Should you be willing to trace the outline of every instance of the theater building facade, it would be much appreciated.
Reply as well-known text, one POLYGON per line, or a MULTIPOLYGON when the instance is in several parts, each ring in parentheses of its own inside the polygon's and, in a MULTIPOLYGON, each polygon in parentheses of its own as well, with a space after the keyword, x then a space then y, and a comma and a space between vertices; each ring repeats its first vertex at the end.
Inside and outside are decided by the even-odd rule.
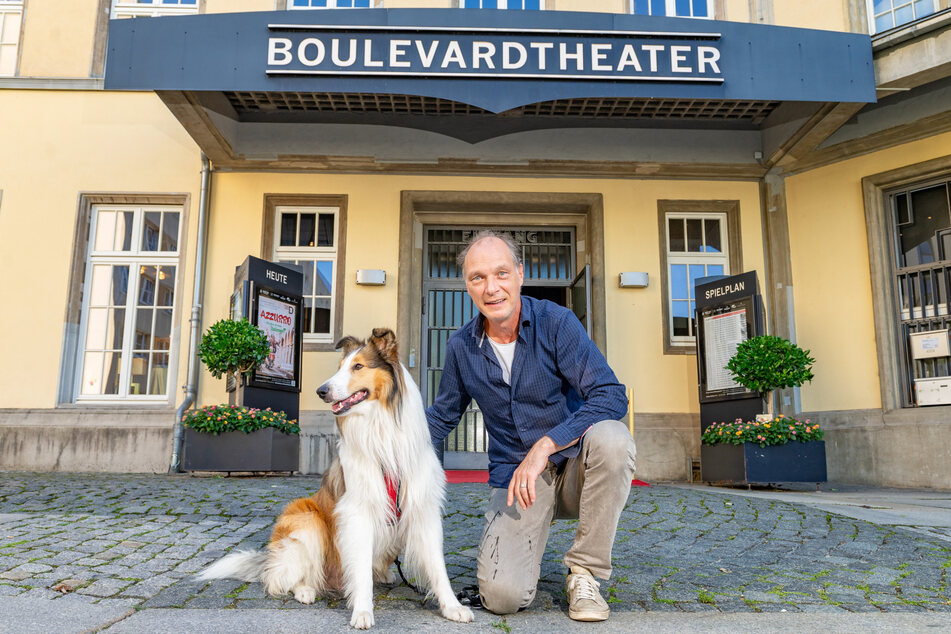
MULTIPOLYGON (((192 389, 198 405, 227 402, 225 384, 194 363, 194 332, 228 316, 235 269, 248 255, 296 264, 304 272, 304 308, 301 471, 319 473, 334 450, 334 418, 313 390, 337 368, 336 340, 386 325, 398 332, 402 357, 429 400, 436 391, 447 337, 473 314, 455 256, 472 231, 487 227, 511 231, 523 251, 526 294, 572 307, 629 391, 641 480, 690 480, 700 456, 693 280, 701 276, 757 271, 769 331, 809 349, 816 360, 811 384, 777 393, 778 410, 818 421, 825 427, 830 481, 951 489, 951 377, 951 357, 922 352, 921 340, 947 342, 951 303, 951 0, 138 0, 0 0, 0 341, 0 469, 166 472, 170 465, 177 414, 192 389)), ((445 446, 446 466, 481 466, 487 440, 476 406, 445 446)))

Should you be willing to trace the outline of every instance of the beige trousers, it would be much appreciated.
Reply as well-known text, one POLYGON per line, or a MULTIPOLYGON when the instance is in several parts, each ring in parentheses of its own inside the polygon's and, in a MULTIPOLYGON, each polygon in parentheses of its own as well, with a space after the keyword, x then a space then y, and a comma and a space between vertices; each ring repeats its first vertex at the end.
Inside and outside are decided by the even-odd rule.
POLYGON ((497 614, 509 614, 529 605, 535 596, 541 561, 545 550, 552 519, 579 519, 574 543, 564 556, 565 566, 581 565, 597 577, 608 579, 611 573, 611 552, 620 515, 629 495, 634 468, 634 442, 626 426, 618 421, 606 420, 591 427, 584 436, 579 454, 568 461, 560 474, 551 462, 536 482, 536 502, 524 512, 516 502, 507 507, 507 489, 492 488, 478 555, 478 581, 483 606, 497 614))

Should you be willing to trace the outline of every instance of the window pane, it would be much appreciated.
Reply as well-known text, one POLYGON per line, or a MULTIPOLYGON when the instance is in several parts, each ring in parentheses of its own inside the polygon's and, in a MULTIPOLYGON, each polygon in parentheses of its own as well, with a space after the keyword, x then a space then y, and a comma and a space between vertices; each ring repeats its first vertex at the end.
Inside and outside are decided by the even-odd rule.
POLYGON ((675 264, 670 266, 671 272, 671 278, 670 282, 671 294, 671 299, 687 299, 690 295, 687 287, 688 283, 687 274, 687 266, 683 264, 675 264))
POLYGON ((109 311, 106 327, 106 347, 116 350, 121 349, 123 345, 125 318, 126 309, 122 308, 114 308, 109 311))
POLYGON ((114 395, 119 393, 119 375, 121 368, 121 352, 108 352, 103 355, 104 359, 105 373, 101 394, 110 394, 114 395))
POLYGON ((150 306, 155 304, 155 281, 157 273, 157 266, 146 266, 144 265, 139 267, 139 278, 138 305, 143 306, 150 306))
POLYGON ((315 220, 315 214, 311 213, 305 213, 300 215, 300 223, 298 245, 312 247, 314 246, 315 220))
POLYGON ((944 184, 910 193, 912 222, 901 227, 899 232, 902 253, 904 254, 904 267, 933 262, 938 259, 938 249, 937 236, 939 231, 951 228, 951 217, 949 213, 947 189, 944 184))
POLYGON ((106 306, 110 305, 110 290, 112 279, 112 267, 108 265, 94 265, 90 287, 89 306, 106 306))
POLYGON ((314 288, 313 284, 315 263, 312 261, 305 261, 307 260, 297 262, 302 269, 303 277, 303 282, 302 291, 304 295, 314 295, 314 288))
POLYGON ((315 319, 314 333, 330 334, 330 298, 317 298, 314 305, 315 319))
POLYGON ((878 14, 891 8, 891 0, 874 0, 874 13, 878 14))
POLYGON ((117 214, 115 241, 113 245, 113 250, 120 251, 131 251, 134 212, 130 211, 122 211, 117 214))
POLYGON ((130 395, 146 394, 146 382, 148 374, 148 353, 135 353, 132 358, 130 379, 129 392, 130 395))
POLYGON ((900 226, 911 222, 910 211, 908 206, 907 195, 903 193, 896 196, 895 200, 896 206, 896 224, 900 226))
POLYGON ((179 224, 179 212, 164 212, 160 251, 177 251, 179 224))
POLYGON ((313 297, 306 296, 303 298, 304 306, 304 310, 303 333, 310 333, 314 332, 313 329, 312 319, 313 315, 313 304, 314 300, 313 297))
POLYGON ((317 275, 315 282, 315 295, 319 296, 324 295, 330 295, 332 287, 333 262, 326 261, 316 262, 317 275))
POLYGON ((84 359, 82 383, 80 390, 82 395, 96 395, 101 393, 101 381, 103 369, 103 353, 86 353, 84 359))
POLYGON ((693 17, 708 17, 708 9, 707 0, 693 0, 693 17))
POLYGON ((701 264, 689 264, 689 296, 692 300, 694 297, 696 279, 706 276, 705 266, 701 264))
POLYGON ((134 338, 133 347, 137 350, 147 350, 151 349, 153 310, 140 308, 135 311, 134 338))
POLYGON ((170 356, 166 353, 156 353, 152 355, 151 370, 148 394, 153 395, 165 395, 167 391, 168 358, 170 356))
POLYGON ((156 304, 160 306, 174 306, 174 296, 176 273, 176 266, 162 266, 158 267, 159 289, 156 304))
POLYGON ((334 238, 333 234, 334 224, 334 214, 319 214, 318 224, 318 237, 317 246, 322 247, 330 247, 334 246, 334 238))
POLYGON ((724 267, 721 265, 708 265, 707 272, 708 276, 720 275, 724 275, 724 267))
POLYGON ((934 4, 933 0, 917 0, 914 5, 916 18, 920 18, 932 14, 934 11, 934 4))
POLYGON ((112 246, 114 242, 116 218, 116 212, 108 211, 100 211, 97 215, 97 226, 94 250, 99 251, 107 251, 112 250, 112 246))
POLYGON ((159 244, 159 236, 161 228, 161 212, 146 212, 144 215, 142 232, 142 240, 141 249, 144 251, 157 251, 159 244))
POLYGON ((701 219, 696 218, 686 219, 687 245, 687 252, 700 252, 702 247, 702 223, 701 219))
POLYGON ((691 13, 690 8, 691 0, 676 0, 675 7, 676 15, 684 17, 690 17, 691 13))
POLYGON ((720 225, 719 219, 704 219, 704 227, 706 244, 704 251, 709 252, 718 253, 722 252, 720 225))
POLYGON ((649 13, 648 0, 634 0, 634 13, 638 15, 648 15, 649 13))
POLYGON ((684 219, 669 219, 668 223, 669 229, 669 234, 670 252, 682 252, 686 250, 685 244, 684 227, 684 219))
POLYGON ((280 245, 283 246, 295 246, 297 215, 294 213, 284 213, 281 218, 280 245))
POLYGON ((911 4, 895 9, 895 22, 897 26, 914 20, 914 16, 911 4))
POLYGON ((891 13, 885 13, 875 18, 875 29, 876 33, 879 33, 894 27, 894 23, 893 18, 891 13))
POLYGON ((672 303, 673 325, 673 336, 690 336, 690 328, 689 301, 676 301, 672 303))
POLYGON ((173 309, 159 309, 155 311, 155 321, 152 348, 158 350, 168 350, 170 347, 170 339, 173 309))
POLYGON ((102 350, 105 346, 107 319, 107 315, 108 309, 98 308, 89 310, 87 316, 87 328, 85 348, 102 350))
POLYGON ((651 4, 651 15, 660 16, 666 15, 666 8, 665 6, 666 0, 650 0, 651 4))

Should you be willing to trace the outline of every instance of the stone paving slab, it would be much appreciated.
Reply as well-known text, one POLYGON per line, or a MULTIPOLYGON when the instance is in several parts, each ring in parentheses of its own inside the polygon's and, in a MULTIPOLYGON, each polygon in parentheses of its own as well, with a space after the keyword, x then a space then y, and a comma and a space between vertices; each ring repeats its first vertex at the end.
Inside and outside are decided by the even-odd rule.
MULTIPOLYGON (((202 478, 154 475, 4 473, 0 479, 0 600, 84 606, 92 610, 140 610, 134 615, 176 613, 183 618, 242 618, 240 614, 286 613, 291 631, 302 613, 326 623, 347 622, 348 613, 339 597, 322 597, 312 606, 302 606, 290 598, 267 598, 260 583, 226 582, 198 583, 192 574, 235 548, 257 548, 266 543, 275 517, 289 500, 316 491, 320 479, 309 477, 255 478, 202 478)), ((699 619, 712 615, 883 615, 951 616, 948 571, 951 567, 951 545, 937 538, 843 516, 823 510, 762 497, 731 496, 701 489, 659 485, 633 488, 623 512, 614 551, 614 575, 601 586, 615 617, 687 615, 699 619)), ((487 488, 480 484, 450 485, 444 523, 447 566, 454 588, 475 583, 475 547, 480 535, 487 488)), ((567 622, 562 555, 572 541, 577 522, 557 520, 552 528, 535 603, 515 619, 567 622)), ((375 589, 379 620, 434 613, 434 606, 402 586, 379 585, 375 589)), ((9 612, 0 606, 0 630, 22 611, 9 612)))

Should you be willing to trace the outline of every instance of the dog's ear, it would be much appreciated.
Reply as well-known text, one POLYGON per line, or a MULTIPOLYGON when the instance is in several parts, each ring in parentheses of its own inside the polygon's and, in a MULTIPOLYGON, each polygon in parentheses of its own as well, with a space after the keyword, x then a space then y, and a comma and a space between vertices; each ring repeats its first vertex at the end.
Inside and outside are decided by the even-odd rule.
POLYGON ((347 336, 340 340, 335 345, 335 349, 342 349, 345 357, 352 352, 364 346, 364 342, 352 336, 347 336))
POLYGON ((398 365, 398 346, 395 335, 392 330, 385 328, 375 328, 372 332, 369 342, 379 353, 382 358, 392 365, 398 365))

